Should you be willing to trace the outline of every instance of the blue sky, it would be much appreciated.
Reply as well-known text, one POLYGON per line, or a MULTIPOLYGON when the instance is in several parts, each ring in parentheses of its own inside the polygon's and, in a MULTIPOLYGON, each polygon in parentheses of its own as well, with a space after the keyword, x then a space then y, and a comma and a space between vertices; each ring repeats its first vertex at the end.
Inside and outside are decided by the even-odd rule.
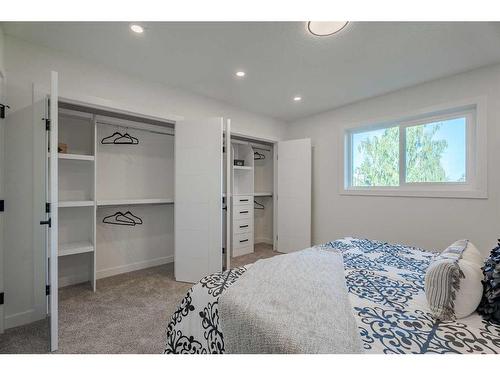
MULTIPOLYGON (((441 126, 438 132, 434 135, 433 139, 438 140, 446 139, 448 146, 441 159, 441 163, 445 170, 449 181, 455 181, 459 180, 461 176, 465 174, 466 168, 466 118, 458 118, 439 122, 441 126)), ((359 143, 375 136, 379 137, 383 134, 385 129, 380 129, 359 133, 354 133, 352 137, 353 165, 354 171, 360 165, 364 158, 363 154, 358 152, 359 143)), ((431 128, 435 123, 430 123, 423 126, 431 128)))

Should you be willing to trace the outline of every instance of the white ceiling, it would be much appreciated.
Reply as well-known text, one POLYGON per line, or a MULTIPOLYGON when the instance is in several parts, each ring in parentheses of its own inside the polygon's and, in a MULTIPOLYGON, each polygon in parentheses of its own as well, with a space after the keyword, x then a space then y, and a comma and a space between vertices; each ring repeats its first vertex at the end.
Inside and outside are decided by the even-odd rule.
POLYGON ((500 62, 500 23, 407 22, 403 23, 353 22, 339 34, 329 37, 315 37, 306 32, 306 22, 178 23, 143 23, 147 30, 141 35, 131 33, 128 23, 4 23, 5 33, 51 48, 59 50, 151 80, 217 99, 254 112, 289 121, 369 97, 482 66, 500 62), (234 74, 239 68, 247 72, 245 79, 235 79, 234 74), (298 103, 291 99, 300 94, 304 99, 298 103))

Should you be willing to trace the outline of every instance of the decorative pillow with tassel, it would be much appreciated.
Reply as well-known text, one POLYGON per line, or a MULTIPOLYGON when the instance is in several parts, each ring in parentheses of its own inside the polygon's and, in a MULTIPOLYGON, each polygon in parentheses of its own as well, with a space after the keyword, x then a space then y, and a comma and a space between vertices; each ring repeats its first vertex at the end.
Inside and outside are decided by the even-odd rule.
POLYGON ((483 268, 483 275, 484 273, 483 283, 484 291, 482 299, 477 311, 486 319, 494 323, 500 324, 500 238, 498 244, 491 252, 490 256, 486 261, 483 268))
POLYGON ((478 306, 482 296, 482 284, 481 257, 479 252, 475 246, 468 240, 460 240, 450 246, 433 260, 428 269, 425 276, 425 291, 427 302, 432 313, 437 320, 446 321, 463 318, 474 312, 478 306))

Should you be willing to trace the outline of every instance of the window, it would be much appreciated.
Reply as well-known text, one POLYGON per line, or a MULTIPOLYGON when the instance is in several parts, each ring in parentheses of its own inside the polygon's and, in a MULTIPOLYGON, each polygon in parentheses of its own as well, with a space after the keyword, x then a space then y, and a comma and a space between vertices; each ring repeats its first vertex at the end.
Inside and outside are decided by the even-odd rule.
POLYGON ((366 127, 345 130, 344 192, 354 191, 361 192, 374 191, 387 192, 456 191, 475 190, 475 155, 470 152, 476 149, 475 137, 476 131, 476 109, 470 108, 443 112, 437 115, 424 115, 406 120, 366 127))

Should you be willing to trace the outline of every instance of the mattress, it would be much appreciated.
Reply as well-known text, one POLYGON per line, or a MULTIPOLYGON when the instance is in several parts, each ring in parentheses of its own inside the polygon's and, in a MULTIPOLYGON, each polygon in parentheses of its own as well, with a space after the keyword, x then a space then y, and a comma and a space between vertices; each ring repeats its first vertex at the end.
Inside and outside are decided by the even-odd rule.
MULTIPOLYGON (((346 287, 364 352, 369 353, 397 353, 401 354, 446 353, 500 353, 500 326, 485 320, 477 313, 455 321, 436 321, 428 309, 424 291, 424 278, 426 269, 436 253, 412 247, 358 238, 345 238, 317 246, 323 250, 342 253, 346 287)), ((221 327, 218 305, 220 296, 234 284, 252 265, 206 276, 190 289, 173 315, 167 327, 165 353, 208 353, 221 354, 226 352, 224 341, 224 333, 221 327)), ((335 353, 335 350, 325 351, 335 353)))

